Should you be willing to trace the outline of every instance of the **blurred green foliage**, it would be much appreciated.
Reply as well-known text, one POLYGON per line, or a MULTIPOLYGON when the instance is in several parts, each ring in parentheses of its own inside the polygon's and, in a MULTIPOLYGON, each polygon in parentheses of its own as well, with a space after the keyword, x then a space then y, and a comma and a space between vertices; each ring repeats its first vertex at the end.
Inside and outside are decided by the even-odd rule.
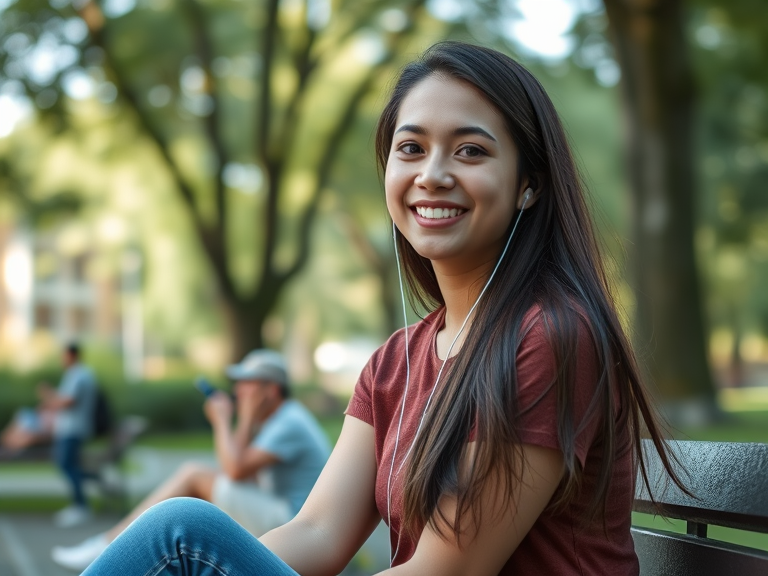
MULTIPOLYGON (((768 233, 768 103, 768 7, 765 3, 752 0, 735 0, 727 2, 697 0, 692 3, 690 24, 691 42, 695 47, 695 65, 702 93, 699 163, 702 176, 700 202, 702 222, 698 235, 702 268, 709 290, 708 308, 713 325, 731 333, 731 361, 737 369, 742 360, 742 348, 750 349, 749 334, 768 337, 768 233)), ((738 370, 732 383, 740 384, 738 370)))
MULTIPOLYGON (((147 348, 171 359, 189 358, 191 349, 210 336, 229 336, 219 288, 187 206, 178 194, 180 181, 192 189, 206 223, 216 219, 215 180, 225 183, 227 262, 237 289, 247 291, 259 277, 256 254, 262 248, 267 166, 258 143, 258 112, 264 67, 263 45, 268 2, 244 4, 228 0, 197 1, 207 32, 199 34, 200 16, 178 1, 100 4, 104 18, 99 29, 82 3, 18 0, 5 2, 0 25, 0 91, 29 98, 35 115, 0 144, 0 218, 15 222, 25 215, 43 232, 52 231, 68 240, 61 245, 97 246, 100 252, 92 273, 107 278, 119 271, 119 256, 126 247, 136 248, 145 256, 142 283, 147 348), (58 47, 59 59, 48 76, 32 73, 26 63, 40 43, 58 47), (72 86, 85 75, 93 91, 88 97, 77 96, 72 86), (222 138, 225 154, 217 159, 214 132, 222 138), (218 96, 221 114, 212 118, 211 98, 218 96), (229 163, 228 178, 221 171, 221 157, 229 163), (208 49, 195 43, 208 38, 208 49)), ((295 256, 299 214, 317 177, 327 138, 356 85, 371 73, 370 85, 334 152, 310 235, 312 258, 281 292, 264 328, 266 340, 309 357, 320 342, 366 336, 380 340, 401 324, 390 247, 390 230, 372 154, 372 133, 391 80, 398 67, 435 40, 448 36, 483 43, 514 53, 518 47, 502 30, 498 2, 470 2, 455 20, 441 20, 427 9, 409 13, 419 2, 334 2, 329 19, 316 35, 310 55, 319 67, 300 104, 293 148, 282 150, 287 110, 298 88, 297 61, 312 29, 299 1, 282 2, 271 94, 274 114, 270 133, 285 172, 279 210, 285 221, 275 259, 283 265, 295 256), (416 28, 386 64, 376 68, 376 55, 385 43, 410 23, 416 28)), ((701 178, 697 206, 697 248, 713 332, 719 364, 746 349, 752 361, 768 354, 756 337, 768 335, 768 196, 763 191, 768 169, 766 4, 755 0, 689 0, 687 29, 700 91, 697 164, 701 178)), ((574 50, 567 58, 553 62, 519 50, 518 55, 539 77, 562 114, 591 192, 600 231, 613 260, 609 265, 619 301, 630 318, 634 299, 624 279, 624 254, 629 216, 622 152, 622 117, 616 85, 618 79, 606 22, 599 3, 591 3, 576 24, 574 50)), ((104 375, 118 391, 120 375, 104 375)))
MULTIPOLYGON (((192 384, 192 379, 162 380, 128 383, 119 378, 99 377, 98 382, 109 400, 115 420, 128 415, 139 415, 148 419, 150 433, 175 433, 208 430, 209 426, 202 409, 204 398, 192 384)), ((16 373, 0 369, 0 428, 8 422, 19 407, 34 407, 37 403, 35 388, 40 381, 56 384, 61 373, 53 369, 23 373, 16 373)), ((317 415, 328 422, 329 435, 335 440, 339 433, 338 423, 346 402, 346 398, 338 398, 313 385, 294 386, 294 396, 305 404, 317 415)), ((223 391, 230 390, 229 385, 222 381, 213 381, 223 391)))
MULTIPOLYGON (((104 390, 112 406, 115 418, 131 414, 141 415, 148 419, 153 430, 189 430, 202 428, 208 425, 202 411, 203 396, 191 385, 191 380, 175 381, 141 382, 128 385, 123 382, 100 379, 99 384, 104 390)), ((51 371, 17 374, 3 370, 0 375, 0 426, 8 422, 17 408, 24 406, 36 406, 35 387, 42 379, 55 384, 61 374, 51 371)))

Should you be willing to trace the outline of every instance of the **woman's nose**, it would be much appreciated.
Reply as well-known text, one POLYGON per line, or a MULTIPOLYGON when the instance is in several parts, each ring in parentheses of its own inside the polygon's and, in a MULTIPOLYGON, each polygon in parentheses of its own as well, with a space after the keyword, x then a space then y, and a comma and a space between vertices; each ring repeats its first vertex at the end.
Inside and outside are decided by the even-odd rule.
POLYGON ((438 155, 434 155, 425 159, 415 180, 416 185, 430 190, 445 189, 449 189, 453 187, 455 183, 454 178, 449 168, 447 161, 438 155))

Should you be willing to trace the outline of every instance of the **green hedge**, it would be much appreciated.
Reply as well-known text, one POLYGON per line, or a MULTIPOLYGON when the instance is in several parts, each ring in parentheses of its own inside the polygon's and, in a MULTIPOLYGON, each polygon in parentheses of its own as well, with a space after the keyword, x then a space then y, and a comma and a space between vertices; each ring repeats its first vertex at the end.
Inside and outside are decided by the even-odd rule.
POLYGON ((37 371, 33 373, 19 374, 0 369, 0 426, 4 426, 10 419, 17 408, 21 406, 34 406, 37 402, 35 390, 37 384, 44 380, 55 386, 60 376, 55 370, 43 371, 37 371))
MULTIPOLYGON (((203 397, 192 384, 192 380, 176 380, 129 383, 119 380, 109 380, 100 378, 99 383, 109 399, 115 418, 127 415, 141 415, 148 419, 152 431, 161 432, 208 429, 209 425, 202 411, 203 397)), ((43 371, 27 374, 16 374, 0 370, 0 428, 8 422, 17 408, 36 405, 35 386, 43 379, 56 386, 61 372, 43 371)), ((340 416, 346 404, 345 399, 339 399, 313 386, 304 386, 296 388, 296 396, 320 417, 340 416)), ((226 387, 218 381, 217 386, 226 387)))
MULTIPOLYGON (((109 400, 115 418, 130 414, 142 415, 149 420, 151 429, 159 431, 200 429, 209 426, 202 411, 203 397, 192 385, 191 381, 172 381, 142 382, 131 384, 120 381, 107 381, 99 380, 99 384, 104 390, 109 400)), ((40 372, 29 374, 16 374, 0 370, 0 426, 4 426, 11 418, 16 409, 23 406, 33 406, 37 403, 35 389, 38 382, 45 380, 55 386, 61 374, 40 372)))
POLYGON ((150 382, 124 385, 105 390, 117 417, 129 414, 135 414, 143 416, 149 420, 151 429, 157 431, 202 429, 209 426, 202 409, 204 398, 190 383, 166 382, 150 382))

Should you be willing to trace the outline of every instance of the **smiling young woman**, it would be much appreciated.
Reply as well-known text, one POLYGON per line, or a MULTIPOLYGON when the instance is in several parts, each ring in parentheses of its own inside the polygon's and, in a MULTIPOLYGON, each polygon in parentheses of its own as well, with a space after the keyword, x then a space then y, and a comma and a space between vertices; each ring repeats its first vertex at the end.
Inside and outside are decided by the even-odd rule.
POLYGON ((497 51, 461 43, 441 43, 403 70, 378 124, 376 145, 398 255, 414 306, 430 312, 423 320, 394 334, 371 358, 358 380, 337 445, 303 508, 292 521, 256 540, 214 507, 188 500, 169 501, 146 512, 86 571, 85 575, 127 574, 332 575, 340 572, 383 517, 390 528, 392 575, 491 576, 498 574, 637 575, 638 567, 629 528, 636 469, 644 470, 640 430, 651 436, 672 480, 684 489, 674 472, 641 382, 633 353, 617 317, 575 164, 555 109, 539 83, 523 66, 497 51))

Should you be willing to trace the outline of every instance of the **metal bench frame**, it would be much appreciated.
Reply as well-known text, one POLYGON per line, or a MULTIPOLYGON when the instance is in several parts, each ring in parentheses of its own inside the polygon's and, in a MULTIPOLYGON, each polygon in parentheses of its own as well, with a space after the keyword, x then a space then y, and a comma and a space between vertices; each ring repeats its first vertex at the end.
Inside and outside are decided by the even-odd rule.
MULTIPOLYGON (((678 456, 683 467, 680 477, 696 498, 687 496, 669 480, 650 441, 644 439, 643 444, 652 491, 666 518, 685 520, 687 524, 687 534, 636 527, 631 528, 641 568, 640 576, 739 576, 768 575, 768 552, 718 541, 707 537, 708 525, 715 525, 768 534, 768 444, 688 441, 671 442, 670 446, 678 456)), ((634 511, 655 514, 659 512, 651 500, 642 480, 638 475, 634 511)))

